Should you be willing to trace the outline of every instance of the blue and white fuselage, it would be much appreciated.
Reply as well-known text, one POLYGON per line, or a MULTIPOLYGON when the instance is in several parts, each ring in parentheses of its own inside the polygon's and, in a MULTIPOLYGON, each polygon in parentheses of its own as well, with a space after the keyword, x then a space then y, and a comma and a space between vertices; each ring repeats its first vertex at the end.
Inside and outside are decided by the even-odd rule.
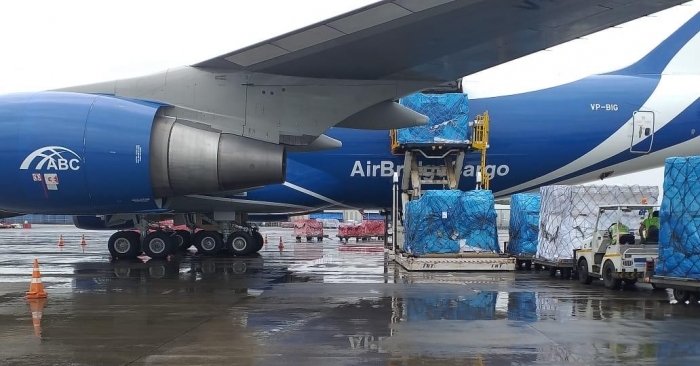
MULTIPOLYGON (((490 144, 487 156, 487 172, 491 177, 491 188, 497 197, 533 190, 548 184, 576 184, 595 180, 605 173, 616 176, 662 166, 666 157, 700 154, 700 7, 696 3, 692 6, 665 11, 662 16, 644 18, 486 70, 462 79, 472 115, 488 111, 491 119, 490 144)), ((333 128, 326 134, 343 142, 342 148, 321 152, 289 154, 286 183, 251 191, 232 200, 247 200, 275 205, 282 211, 291 210, 361 208, 388 208, 391 204, 391 179, 393 172, 402 170, 403 155, 391 155, 389 132, 333 128)), ((467 154, 460 184, 461 189, 468 190, 475 186, 479 154, 467 154)))
MULTIPOLYGON (((297 214, 329 209, 377 209, 390 207, 392 174, 403 171, 404 156, 391 154, 389 129, 393 126, 409 127, 419 124, 424 117, 391 101, 432 85, 424 80, 352 80, 182 67, 151 75, 50 91, 0 96, 0 198, 0 216, 28 213, 67 214, 76 216, 210 214, 224 221, 239 214, 297 214)), ((581 183, 662 166, 667 156, 700 155, 700 0, 694 1, 467 76, 462 80, 472 118, 487 111, 491 121, 486 173, 490 174, 490 187, 497 198, 534 190, 544 185, 581 183)), ((470 153, 461 172, 460 190, 475 188, 479 154, 470 153)))

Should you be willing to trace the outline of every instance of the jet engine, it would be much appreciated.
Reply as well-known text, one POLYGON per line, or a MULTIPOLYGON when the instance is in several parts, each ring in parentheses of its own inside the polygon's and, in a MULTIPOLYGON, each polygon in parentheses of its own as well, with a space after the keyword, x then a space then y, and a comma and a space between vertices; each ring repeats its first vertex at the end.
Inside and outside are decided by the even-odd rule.
POLYGON ((162 199, 176 196, 245 189, 284 182, 286 173, 286 153, 283 146, 218 131, 205 124, 167 116, 163 112, 167 105, 112 96, 62 92, 41 92, 4 95, 0 100, 0 211, 39 213, 102 214, 126 212, 141 213, 154 213, 162 211, 162 199))

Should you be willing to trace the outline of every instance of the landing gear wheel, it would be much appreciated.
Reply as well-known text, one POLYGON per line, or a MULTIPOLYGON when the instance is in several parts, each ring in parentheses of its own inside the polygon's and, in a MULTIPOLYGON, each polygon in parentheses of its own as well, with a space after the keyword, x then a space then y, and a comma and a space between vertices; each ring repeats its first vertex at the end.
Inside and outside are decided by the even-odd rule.
POLYGON ((174 243, 180 251, 186 251, 192 246, 191 241, 191 235, 189 231, 183 230, 176 230, 171 236, 174 243))
POLYGON ((674 299, 680 303, 684 303, 690 299, 690 292, 683 290, 677 289, 673 289, 673 295, 674 299))
POLYGON ((244 231, 238 231, 231 234, 228 239, 226 244, 227 248, 231 254, 238 256, 243 256, 251 254, 257 249, 258 243, 256 239, 250 234, 244 231))
POLYGON ((591 284, 593 280, 593 277, 589 276, 588 271, 588 264, 586 259, 582 258, 579 262, 578 267, 578 275, 580 283, 587 285, 591 284))
POLYGON ((255 248, 252 253, 256 253, 260 251, 263 248, 264 244, 264 239, 262 235, 261 235, 259 231, 253 231, 252 235, 255 240, 256 240, 256 244, 255 248))
POLYGON ((162 259, 173 253, 174 244, 169 233, 161 231, 156 231, 146 235, 142 243, 142 251, 148 256, 154 259, 162 259))
POLYGON ((212 231, 200 231, 195 234, 194 239, 194 245, 199 253, 205 255, 215 255, 220 253, 223 248, 223 240, 222 236, 218 232, 212 231))
POLYGON ((138 232, 130 231, 118 231, 113 234, 108 241, 108 249, 113 258, 118 259, 132 259, 137 257, 141 252, 140 234, 138 232))
POLYGON ((607 260, 603 267, 603 278, 605 287, 612 290, 618 290, 621 286, 622 281, 613 277, 615 270, 613 263, 607 260))

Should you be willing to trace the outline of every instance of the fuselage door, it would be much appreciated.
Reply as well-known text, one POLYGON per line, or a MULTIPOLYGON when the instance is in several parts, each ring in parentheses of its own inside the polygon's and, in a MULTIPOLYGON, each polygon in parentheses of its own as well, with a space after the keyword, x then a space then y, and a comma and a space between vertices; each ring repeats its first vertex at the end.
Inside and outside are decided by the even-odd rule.
POLYGON ((630 152, 635 153, 649 153, 652 147, 654 131, 654 112, 648 111, 635 111, 633 113, 632 134, 630 152))

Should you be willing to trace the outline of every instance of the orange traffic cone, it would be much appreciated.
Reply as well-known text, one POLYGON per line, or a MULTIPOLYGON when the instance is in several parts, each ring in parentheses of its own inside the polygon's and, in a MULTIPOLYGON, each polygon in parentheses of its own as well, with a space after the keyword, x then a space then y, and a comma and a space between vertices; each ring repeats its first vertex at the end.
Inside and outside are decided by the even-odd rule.
POLYGON ((29 291, 25 294, 27 299, 37 299, 46 298, 47 294, 44 289, 39 268, 39 264, 37 259, 35 259, 33 269, 32 278, 29 291))
POLYGON ((268 244, 268 236, 267 234, 265 235, 264 244, 268 244))
POLYGON ((58 247, 63 248, 65 244, 64 245, 64 241, 62 235, 62 233, 59 238, 58 247))
POLYGON ((81 244, 80 244, 83 248, 87 245, 84 234, 82 236, 81 244))
POLYGON ((283 241, 281 236, 280 236, 278 248, 281 250, 285 247, 284 246, 283 241))
POLYGON ((41 321, 44 307, 48 299, 43 298, 41 299, 29 299, 27 300, 30 306, 30 310, 32 315, 32 321, 34 329, 35 336, 40 339, 41 335, 41 321))

